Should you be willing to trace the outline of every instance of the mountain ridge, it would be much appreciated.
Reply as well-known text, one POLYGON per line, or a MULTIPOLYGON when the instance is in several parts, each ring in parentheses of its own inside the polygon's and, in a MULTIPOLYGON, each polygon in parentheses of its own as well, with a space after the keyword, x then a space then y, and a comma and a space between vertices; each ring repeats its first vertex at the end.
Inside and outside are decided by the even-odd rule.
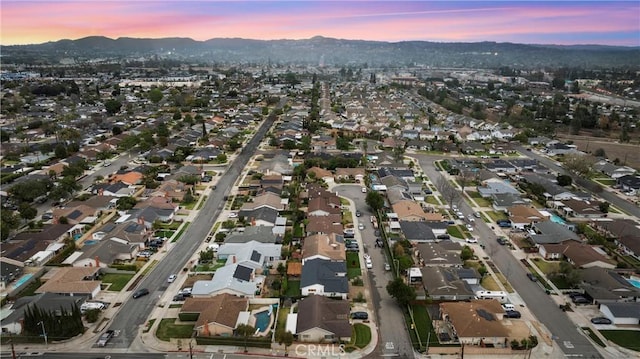
POLYGON ((614 66, 638 67, 636 59, 640 57, 640 47, 601 45, 553 45, 487 41, 477 42, 435 42, 416 40, 392 42, 384 41, 340 39, 321 36, 304 39, 257 40, 253 39, 216 37, 206 40, 196 40, 186 37, 148 38, 89 36, 73 40, 65 39, 30 45, 1 45, 4 59, 21 59, 38 52, 43 55, 42 61, 57 62, 64 56, 82 59, 88 58, 157 55, 176 58, 190 58, 197 61, 230 62, 258 62, 267 60, 275 62, 317 64, 320 58, 328 64, 339 65, 364 63, 376 66, 399 64, 423 64, 429 66, 450 65, 454 67, 476 66, 481 67, 510 66, 518 67, 571 66, 595 67, 614 66))

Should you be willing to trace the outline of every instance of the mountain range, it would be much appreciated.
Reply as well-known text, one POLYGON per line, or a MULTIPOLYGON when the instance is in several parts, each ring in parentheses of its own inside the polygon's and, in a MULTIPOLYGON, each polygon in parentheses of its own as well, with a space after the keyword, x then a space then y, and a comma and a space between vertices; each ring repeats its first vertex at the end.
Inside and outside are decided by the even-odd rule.
POLYGON ((216 38, 204 41, 198 41, 188 38, 161 38, 157 39, 124 37, 113 39, 101 36, 93 36, 74 40, 62 40, 40 44, 1 46, 2 63, 23 63, 36 62, 44 64, 54 64, 65 58, 72 58, 79 62, 94 59, 132 58, 152 56, 201 63, 271 63, 317 65, 321 62, 329 66, 413 66, 493 68, 503 66, 518 68, 566 67, 599 68, 622 67, 635 68, 639 67, 640 47, 629 47, 594 45, 535 45, 511 43, 482 42, 470 43, 439 43, 423 41, 390 42, 336 39, 319 36, 300 40, 256 40, 236 38, 216 38))

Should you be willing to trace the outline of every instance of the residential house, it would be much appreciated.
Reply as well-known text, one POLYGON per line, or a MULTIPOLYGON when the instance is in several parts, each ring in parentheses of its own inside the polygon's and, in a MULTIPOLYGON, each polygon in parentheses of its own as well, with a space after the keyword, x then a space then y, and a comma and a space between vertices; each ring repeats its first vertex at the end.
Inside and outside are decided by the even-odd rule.
POLYGON ((402 233, 405 239, 414 242, 433 242, 437 241, 437 236, 431 226, 434 223, 430 222, 423 222, 405 221, 403 220, 399 222, 402 233))
POLYGON ((226 260, 228 265, 236 263, 242 264, 253 268, 265 270, 274 264, 274 262, 280 259, 282 248, 282 244, 268 243, 263 243, 256 241, 251 241, 244 243, 224 243, 220 245, 217 251, 217 258, 220 260, 226 260))
POLYGON ((448 300, 452 301, 463 300, 470 300, 475 298, 475 294, 468 282, 459 277, 455 268, 435 266, 428 266, 421 268, 422 276, 422 283, 426 292, 432 300, 448 300))
POLYGON ((582 218, 602 218, 607 217, 607 213, 602 212, 599 206, 601 202, 587 201, 571 198, 557 203, 559 210, 563 215, 567 217, 582 218))
POLYGON ((629 219, 614 219, 610 220, 601 220, 591 222, 591 226, 600 233, 608 237, 614 237, 617 245, 623 252, 640 260, 640 223, 629 219))
POLYGON ((591 298, 597 303, 626 302, 638 302, 640 299, 640 289, 634 286, 618 273, 614 270, 598 267, 591 267, 580 270, 580 278, 583 280, 580 286, 584 291, 587 296, 591 298))
POLYGON ((330 234, 314 234, 305 238, 302 249, 302 262, 303 266, 308 260, 321 259, 332 261, 345 261, 346 257, 345 250, 345 245, 343 235, 332 233, 330 234))
POLYGON ((512 224, 513 228, 523 229, 530 226, 535 223, 549 220, 549 217, 544 215, 538 211, 535 207, 531 206, 523 205, 518 205, 507 208, 507 213, 512 224))
POLYGON ((322 296, 335 297, 339 297, 346 300, 349 292, 349 284, 347 276, 347 271, 346 262, 342 261, 331 261, 317 258, 307 260, 302 267, 301 282, 300 284, 302 296, 307 296, 314 294, 322 296))
POLYGON ((313 198, 310 198, 308 205, 307 212, 308 217, 318 216, 341 215, 342 211, 339 204, 337 205, 334 203, 330 202, 328 198, 324 197, 317 197, 313 198))
POLYGON ((529 183, 535 183, 541 185, 545 190, 544 196, 549 200, 559 201, 569 199, 575 196, 572 192, 557 184, 552 182, 551 181, 536 174, 523 174, 522 177, 523 180, 529 183))
POLYGON ((140 245, 135 243, 131 243, 125 240, 115 237, 109 237, 91 244, 86 244, 81 248, 72 253, 62 264, 71 265, 75 267, 97 267, 106 268, 111 264, 115 264, 123 262, 128 262, 135 258, 136 253, 140 250, 140 245))
POLYGON ((488 171, 496 173, 508 173, 513 174, 517 172, 517 168, 509 162, 504 160, 498 159, 491 162, 485 163, 484 166, 488 171))
POLYGON ((282 237, 275 236, 271 227, 263 226, 253 226, 251 227, 247 227, 241 232, 232 232, 225 238, 224 243, 247 243, 251 241, 255 241, 263 243, 282 243, 282 237))
POLYGON ((543 244, 539 246, 539 252, 542 257, 548 260, 560 260, 565 259, 576 267, 581 268, 599 267, 613 269, 616 264, 606 254, 600 247, 574 241, 566 241, 556 244, 543 244))
POLYGON ((43 293, 35 295, 17 298, 13 304, 11 304, 10 313, 0 321, 1 330, 3 334, 10 333, 19 335, 23 333, 24 314, 27 309, 36 307, 45 312, 51 312, 58 316, 62 316, 61 309, 69 313, 75 307, 80 307, 85 301, 86 297, 82 296, 74 296, 62 295, 51 293, 43 293))
POLYGON ((43 284, 35 291, 36 294, 43 293, 52 293, 61 295, 76 296, 84 296, 88 298, 95 298, 99 293, 101 289, 101 282, 99 279, 101 271, 101 267, 58 267, 52 269, 47 273, 39 278, 43 284))
POLYGON ((517 205, 523 205, 527 204, 530 200, 520 197, 522 196, 509 193, 503 194, 494 194, 491 196, 492 200, 492 208, 496 211, 503 212, 507 212, 508 208, 517 205))
POLYGON ((546 152, 551 156, 564 155, 574 153, 579 153, 576 145, 569 145, 555 141, 547 143, 545 148, 546 152))
POLYGON ((315 166, 310 168, 307 171, 307 176, 310 176, 310 174, 313 174, 313 177, 319 179, 323 180, 324 182, 329 184, 334 182, 334 176, 332 172, 325 169, 315 166))
POLYGON ((335 173, 335 180, 339 181, 344 180, 354 180, 358 183, 364 183, 364 179, 366 175, 365 169, 360 167, 361 168, 336 168, 335 173))
POLYGON ((278 211, 282 211, 286 209, 288 201, 284 198, 269 192, 266 192, 258 196, 253 197, 251 202, 247 202, 242 205, 241 210, 253 210, 258 209, 264 207, 268 207, 274 209, 278 211))
POLYGON ((195 282, 192 288, 192 296, 197 298, 202 297, 211 297, 217 295, 226 293, 242 297, 252 298, 261 291, 264 281, 264 277, 256 275, 252 267, 236 263, 227 265, 217 269, 211 280, 200 280, 195 282))
POLYGON ((352 330, 349 320, 350 310, 349 302, 345 300, 338 300, 329 298, 319 295, 311 295, 299 301, 296 322, 296 328, 295 332, 299 341, 303 342, 320 343, 326 343, 347 342, 351 340, 352 330))
POLYGON ((322 216, 312 216, 308 218, 308 222, 305 228, 306 235, 309 236, 316 234, 322 233, 327 234, 335 233, 340 235, 344 233, 344 228, 341 222, 343 217, 339 214, 332 214, 334 215, 322 216))
POLYGON ((247 312, 249 305, 249 299, 225 293, 210 297, 192 298, 187 298, 180 309, 180 315, 190 314, 191 315, 198 314, 194 328, 198 336, 231 336, 239 324, 248 324, 242 323, 242 314, 247 312))
POLYGON ((562 225, 551 221, 544 221, 542 222, 534 223, 531 228, 536 234, 530 233, 529 237, 533 244, 537 246, 543 244, 557 244, 569 240, 580 241, 579 235, 562 225))
POLYGON ((136 190, 135 187, 126 184, 122 182, 118 182, 114 183, 98 183, 93 186, 93 194, 100 196, 123 197, 128 197, 133 196, 136 190))
POLYGON ((617 177, 616 183, 622 190, 627 191, 636 191, 640 190, 640 176, 634 175, 626 175, 618 178, 617 177))
POLYGON ((52 213, 53 217, 56 221, 63 217, 67 219, 67 223, 73 225, 82 224, 86 224, 90 225, 95 223, 100 215, 101 211, 89 206, 81 204, 76 206, 66 206, 62 208, 54 208, 52 213))
POLYGON ((634 175, 637 171, 631 167, 625 166, 618 166, 614 164, 604 160, 594 163, 594 169, 614 179, 617 179, 629 175, 634 175))
POLYGON ((614 302, 602 303, 599 308, 600 312, 607 318, 611 320, 613 325, 627 326, 636 326, 640 325, 640 302, 626 302, 624 303, 614 302))
POLYGON ((243 218, 249 221, 252 226, 267 226, 274 227, 278 216, 278 211, 272 208, 268 207, 262 207, 254 210, 242 210, 238 212, 238 217, 243 218))
POLYGON ((495 195, 506 194, 511 194, 515 196, 520 196, 520 192, 515 188, 507 182, 501 179, 495 178, 482 181, 482 185, 477 187, 479 194, 484 198, 490 198, 495 195))
POLYGON ((416 245, 417 251, 416 255, 419 259, 420 266, 458 267, 462 267, 462 261, 460 257, 460 253, 462 249, 459 244, 451 241, 444 241, 437 243, 419 243, 416 245))
POLYGON ((398 218, 404 221, 426 221, 430 219, 430 216, 426 213, 424 211, 421 205, 417 203, 412 200, 402 200, 392 205, 392 211, 397 214, 398 218))
POLYGON ((509 346, 509 332, 504 324, 502 320, 505 312, 499 301, 492 299, 487 300, 473 300, 466 302, 448 302, 440 303, 440 315, 443 321, 451 326, 458 337, 458 341, 465 345, 482 346, 480 347, 491 346, 497 348, 504 348, 509 346))

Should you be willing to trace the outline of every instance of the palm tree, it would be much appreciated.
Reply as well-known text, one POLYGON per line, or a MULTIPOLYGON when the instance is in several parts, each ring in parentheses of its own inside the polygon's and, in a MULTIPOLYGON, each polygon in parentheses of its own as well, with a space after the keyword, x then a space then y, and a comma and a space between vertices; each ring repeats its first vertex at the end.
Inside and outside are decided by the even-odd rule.
POLYGON ((248 352, 247 348, 247 344, 248 338, 254 334, 256 330, 255 328, 249 325, 245 324, 240 324, 236 329, 236 334, 244 338, 244 353, 248 352))

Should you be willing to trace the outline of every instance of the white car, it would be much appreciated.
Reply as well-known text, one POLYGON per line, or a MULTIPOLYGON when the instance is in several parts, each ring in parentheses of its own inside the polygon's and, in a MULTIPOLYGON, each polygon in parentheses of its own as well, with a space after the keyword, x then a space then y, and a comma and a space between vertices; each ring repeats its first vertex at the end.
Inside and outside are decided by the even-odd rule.
POLYGON ((466 227, 467 230, 471 232, 473 231, 473 226, 472 226, 469 224, 467 224, 466 227))
POLYGON ((173 274, 169 276, 168 279, 168 283, 172 283, 176 280, 177 276, 176 274, 173 274))
POLYGON ((370 255, 366 253, 365 254, 364 252, 363 257, 365 260, 366 261, 371 261, 370 255))
POLYGON ((468 243, 478 243, 478 240, 477 239, 472 237, 473 238, 467 238, 466 241, 468 243))
POLYGON ((361 193, 366 193, 367 192, 367 188, 366 187, 362 187, 361 191, 363 192, 361 193))
POLYGON ((363 223, 359 223, 358 228, 360 230, 364 230, 365 227, 363 223))
POLYGON ((366 261, 365 264, 367 269, 372 269, 373 267, 372 261, 370 259, 366 261))
POLYGON ((238 213, 236 212, 230 212, 228 216, 230 218, 236 218, 238 217, 238 213))

